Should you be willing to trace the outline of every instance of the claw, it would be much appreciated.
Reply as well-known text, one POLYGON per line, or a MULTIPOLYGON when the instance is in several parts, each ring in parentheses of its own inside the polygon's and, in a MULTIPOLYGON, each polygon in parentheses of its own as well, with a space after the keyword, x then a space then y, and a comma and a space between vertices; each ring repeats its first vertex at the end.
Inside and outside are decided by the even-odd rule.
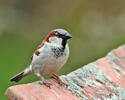
POLYGON ((55 74, 52 74, 53 78, 57 80, 60 85, 65 86, 66 86, 66 83, 63 82, 60 78, 60 77, 55 74))
POLYGON ((39 81, 40 86, 41 85, 44 85, 50 88, 51 84, 52 85, 49 81, 45 80, 42 76, 40 77, 41 81, 39 81))
POLYGON ((44 81, 39 81, 40 86, 41 85, 44 85, 50 88, 50 87, 52 84, 46 81, 42 82, 44 81))
POLYGON ((53 84, 46 82, 44 82, 44 85, 50 88, 50 86, 53 84))

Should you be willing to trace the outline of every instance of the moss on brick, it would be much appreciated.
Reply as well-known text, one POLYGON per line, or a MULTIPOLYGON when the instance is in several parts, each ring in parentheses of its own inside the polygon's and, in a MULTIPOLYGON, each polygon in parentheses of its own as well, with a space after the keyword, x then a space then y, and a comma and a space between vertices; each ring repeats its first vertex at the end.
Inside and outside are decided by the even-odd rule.
POLYGON ((110 86, 110 87, 113 91, 118 93, 119 96, 118 96, 120 100, 125 100, 125 89, 123 88, 110 86))
MULTIPOLYGON (((98 67, 92 63, 90 64, 89 64, 85 66, 84 66, 78 70, 74 71, 74 72, 77 77, 83 79, 81 80, 86 80, 87 78, 96 80, 97 81, 103 83, 103 84, 107 82, 112 82, 106 77, 105 73, 101 72, 103 71, 100 71, 98 67), (80 70, 81 70, 81 71, 80 72, 80 70)), ((90 82, 89 80, 88 84, 90 82)), ((88 80, 87 79, 87 81, 88 81, 88 80)))
POLYGON ((84 100, 88 100, 86 96, 85 95, 84 96, 85 92, 80 86, 77 85, 79 84, 77 84, 73 81, 71 77, 67 76, 61 76, 61 78, 67 85, 67 89, 69 90, 74 94, 75 94, 80 97, 84 100))
POLYGON ((111 54, 113 53, 109 53, 107 56, 108 60, 109 59, 117 65, 121 67, 121 68, 125 68, 117 59, 116 57, 111 54))
MULTIPOLYGON (((95 85, 95 83, 96 82, 92 81, 95 80, 103 84, 107 82, 111 82, 110 81, 103 72, 100 71, 98 67, 93 64, 89 64, 85 66, 84 66, 81 68, 73 72, 72 72, 66 76, 60 76, 63 81, 67 84, 67 89, 71 91, 71 92, 76 94, 76 95, 80 97, 84 100, 87 100, 87 98, 85 94, 88 94, 84 91, 83 86, 84 88, 83 83, 83 82, 87 83, 85 84, 89 86, 95 85), (87 78, 92 79, 94 79, 92 80, 87 80, 89 79, 87 78)), ((92 97, 91 95, 90 98, 92 97)))

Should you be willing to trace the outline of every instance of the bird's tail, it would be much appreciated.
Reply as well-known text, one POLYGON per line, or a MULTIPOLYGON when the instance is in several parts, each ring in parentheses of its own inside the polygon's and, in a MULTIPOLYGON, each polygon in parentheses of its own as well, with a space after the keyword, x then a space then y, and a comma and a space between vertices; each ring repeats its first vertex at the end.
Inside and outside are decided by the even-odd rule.
POLYGON ((20 81, 25 75, 24 76, 24 71, 20 73, 15 76, 16 77, 11 78, 11 80, 9 81, 14 82, 12 81, 16 82, 20 81))
POLYGON ((26 69, 18 74, 9 80, 12 82, 15 81, 13 82, 17 82, 21 80, 21 79, 29 74, 31 74, 31 70, 30 67, 26 69))

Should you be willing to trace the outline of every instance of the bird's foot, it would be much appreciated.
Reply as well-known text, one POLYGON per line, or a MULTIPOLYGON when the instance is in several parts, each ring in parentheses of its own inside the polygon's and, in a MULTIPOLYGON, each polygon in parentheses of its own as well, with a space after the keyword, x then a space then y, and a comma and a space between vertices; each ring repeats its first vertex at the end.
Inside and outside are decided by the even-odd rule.
POLYGON ((60 77, 55 74, 52 74, 52 78, 56 79, 59 84, 63 86, 66 86, 66 83, 63 82, 60 78, 60 77))
POLYGON ((41 85, 44 85, 50 88, 50 87, 52 84, 47 80, 45 80, 42 76, 40 77, 41 81, 39 81, 40 86, 41 85))
POLYGON ((47 81, 39 81, 40 86, 41 85, 44 85, 50 88, 51 84, 52 85, 49 81, 45 80, 47 81))

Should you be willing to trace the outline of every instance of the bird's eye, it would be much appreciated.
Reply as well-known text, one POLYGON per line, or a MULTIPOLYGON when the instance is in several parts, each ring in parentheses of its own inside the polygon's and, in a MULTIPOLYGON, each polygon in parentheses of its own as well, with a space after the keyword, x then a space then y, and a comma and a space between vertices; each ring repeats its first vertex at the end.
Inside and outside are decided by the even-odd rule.
POLYGON ((58 36, 60 38, 64 37, 64 35, 59 33, 55 36, 58 36))

